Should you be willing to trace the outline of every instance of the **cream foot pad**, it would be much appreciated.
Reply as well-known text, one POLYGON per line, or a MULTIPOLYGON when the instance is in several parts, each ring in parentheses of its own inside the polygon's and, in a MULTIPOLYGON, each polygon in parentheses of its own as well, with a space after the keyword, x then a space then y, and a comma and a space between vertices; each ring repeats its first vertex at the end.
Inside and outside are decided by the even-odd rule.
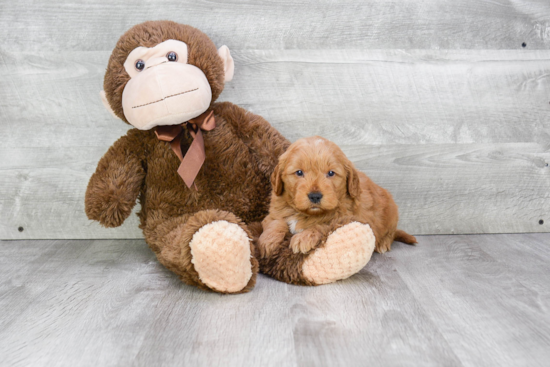
POLYGON ((218 291, 227 292, 237 292, 243 289, 248 283, 252 275, 251 262, 250 240, 244 230, 236 224, 225 221, 218 221, 202 226, 194 235, 189 245, 191 250, 192 261, 201 281, 209 287, 218 291))
POLYGON ((317 284, 325 284, 348 278, 359 271, 367 264, 371 257, 375 246, 375 237, 369 225, 353 222, 338 229, 328 237, 324 247, 318 249, 306 259, 303 265, 303 275, 309 280, 317 284))

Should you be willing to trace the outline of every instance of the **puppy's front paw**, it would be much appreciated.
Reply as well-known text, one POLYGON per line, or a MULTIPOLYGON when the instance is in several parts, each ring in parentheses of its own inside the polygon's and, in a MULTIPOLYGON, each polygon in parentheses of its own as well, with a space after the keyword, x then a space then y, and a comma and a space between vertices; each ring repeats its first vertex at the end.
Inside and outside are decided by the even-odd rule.
POLYGON ((280 246, 283 241, 285 236, 285 232, 279 232, 267 231, 262 233, 258 240, 258 244, 257 248, 259 252, 259 256, 262 258, 266 258, 271 256, 274 251, 280 246))
POLYGON ((322 234, 317 231, 313 230, 306 230, 302 232, 297 234, 292 237, 290 243, 290 247, 294 253, 306 253, 317 246, 320 242, 322 238, 322 234))

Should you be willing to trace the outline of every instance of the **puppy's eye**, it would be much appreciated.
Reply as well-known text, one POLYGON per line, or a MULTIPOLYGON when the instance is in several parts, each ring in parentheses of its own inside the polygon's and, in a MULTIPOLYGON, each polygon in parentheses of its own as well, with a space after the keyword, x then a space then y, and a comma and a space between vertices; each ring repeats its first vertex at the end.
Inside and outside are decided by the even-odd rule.
POLYGON ((143 70, 145 66, 145 62, 142 60, 140 59, 136 61, 135 66, 138 71, 142 71, 143 70))
POLYGON ((299 170, 295 172, 296 175, 300 177, 302 177, 304 174, 302 170, 299 170))
POLYGON ((166 56, 168 60, 169 61, 173 62, 177 61, 178 57, 176 53, 172 51, 170 51, 166 56))
POLYGON ((329 171, 328 174, 329 177, 331 177, 335 175, 335 172, 333 171, 329 171))

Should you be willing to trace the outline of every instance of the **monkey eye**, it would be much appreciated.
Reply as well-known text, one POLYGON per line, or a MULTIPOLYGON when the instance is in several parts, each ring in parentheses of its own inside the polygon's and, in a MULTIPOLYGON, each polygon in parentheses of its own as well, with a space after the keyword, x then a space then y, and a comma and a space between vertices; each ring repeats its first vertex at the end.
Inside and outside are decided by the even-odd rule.
POLYGON ((137 70, 142 71, 144 69, 145 65, 144 61, 140 59, 136 61, 135 66, 137 70))
POLYGON ((174 51, 170 51, 166 56, 168 60, 169 61, 173 62, 177 61, 178 57, 178 56, 174 51))
POLYGON ((302 177, 304 174, 302 170, 299 170, 295 172, 296 175, 300 177, 302 177))
POLYGON ((328 176, 331 177, 335 175, 335 172, 331 170, 331 171, 328 172, 328 176))

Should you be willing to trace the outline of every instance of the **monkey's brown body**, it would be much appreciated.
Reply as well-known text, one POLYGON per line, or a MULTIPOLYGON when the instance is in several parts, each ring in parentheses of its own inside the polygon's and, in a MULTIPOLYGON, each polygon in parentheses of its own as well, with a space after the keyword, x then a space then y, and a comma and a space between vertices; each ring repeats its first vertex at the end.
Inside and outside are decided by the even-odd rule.
MULTIPOLYGON (((177 172, 180 161, 171 149, 169 143, 158 140, 154 131, 131 130, 114 144, 99 163, 98 169, 90 181, 86 198, 86 209, 89 217, 108 227, 119 226, 130 213, 137 198, 141 204, 140 219, 146 240, 163 264, 176 273, 187 283, 205 288, 191 262, 191 255, 188 245, 194 233, 202 226, 216 221, 223 220, 238 224, 252 237, 245 223, 260 221, 267 215, 271 190, 270 177, 278 158, 290 144, 262 118, 230 103, 217 103, 212 106, 216 119, 216 129, 203 133, 205 143, 206 161, 195 181, 198 191, 187 187, 177 172), (191 226, 185 225, 192 218, 191 226)), ((253 259, 253 275, 244 291, 251 289, 254 285, 258 268, 257 262, 253 259)), ((188 145, 191 139, 188 135, 182 145, 188 145)))

